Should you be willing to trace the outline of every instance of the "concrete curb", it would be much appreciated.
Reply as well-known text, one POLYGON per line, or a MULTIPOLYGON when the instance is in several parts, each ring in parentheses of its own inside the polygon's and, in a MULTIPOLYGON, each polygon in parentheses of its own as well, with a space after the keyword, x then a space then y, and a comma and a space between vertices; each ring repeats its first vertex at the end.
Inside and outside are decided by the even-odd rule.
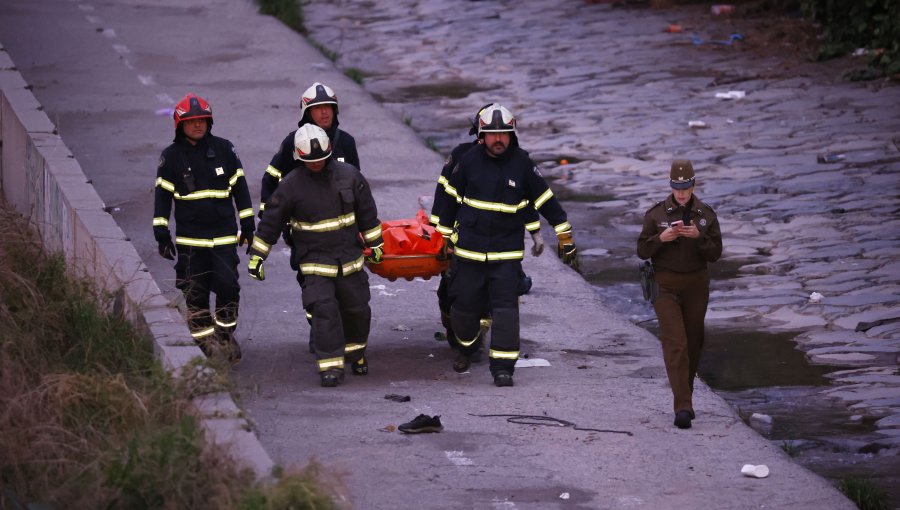
MULTIPOLYGON (((113 296, 113 309, 122 313, 143 333, 152 337, 156 355, 168 371, 178 378, 194 368, 194 359, 204 356, 191 337, 181 312, 164 297, 132 244, 108 212, 103 202, 23 79, 4 47, 0 46, 0 192, 16 209, 37 226, 45 246, 49 250, 63 253, 69 267, 79 275, 90 278, 113 296)), ((274 463, 251 431, 251 426, 229 394, 223 392, 196 399, 193 403, 211 440, 218 445, 227 445, 235 458, 262 478, 270 476, 274 463)))

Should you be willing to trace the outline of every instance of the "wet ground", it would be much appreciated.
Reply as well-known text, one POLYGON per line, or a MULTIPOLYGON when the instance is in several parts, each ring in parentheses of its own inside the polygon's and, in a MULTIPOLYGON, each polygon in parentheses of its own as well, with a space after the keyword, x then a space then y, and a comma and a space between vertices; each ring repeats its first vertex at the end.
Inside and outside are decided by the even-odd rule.
POLYGON ((567 0, 549 10, 541 2, 408 0, 385 2, 313 0, 303 7, 312 38, 337 55, 338 66, 364 77, 363 85, 395 114, 418 131, 424 142, 443 154, 466 137, 469 119, 482 104, 499 100, 519 116, 520 139, 565 201, 583 259, 584 274, 611 307, 645 327, 654 327, 652 310, 640 300, 633 247, 645 209, 665 196, 668 164, 677 157, 692 158, 698 173, 698 195, 715 206, 722 222, 725 256, 712 269, 714 280, 708 321, 710 341, 701 375, 749 419, 754 412, 772 416, 772 425, 756 428, 809 468, 831 477, 860 476, 876 478, 900 500, 900 374, 897 360, 900 344, 900 300, 900 87, 892 82, 851 83, 840 78, 844 70, 862 65, 850 58, 818 64, 805 61, 797 20, 712 16, 707 5, 660 10, 567 0), (673 22, 683 26, 681 34, 664 31, 673 22), (888 321, 859 332, 861 322, 888 321), (736 32, 744 38, 724 44, 736 32))

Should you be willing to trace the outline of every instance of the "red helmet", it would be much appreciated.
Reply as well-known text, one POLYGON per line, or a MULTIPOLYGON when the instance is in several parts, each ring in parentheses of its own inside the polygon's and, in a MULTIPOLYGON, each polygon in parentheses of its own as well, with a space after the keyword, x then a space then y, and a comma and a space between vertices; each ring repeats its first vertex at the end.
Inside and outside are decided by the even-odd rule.
POLYGON ((176 105, 173 115, 176 131, 181 122, 189 119, 204 118, 208 118, 210 126, 212 123, 212 112, 209 103, 204 99, 192 93, 187 93, 176 105))

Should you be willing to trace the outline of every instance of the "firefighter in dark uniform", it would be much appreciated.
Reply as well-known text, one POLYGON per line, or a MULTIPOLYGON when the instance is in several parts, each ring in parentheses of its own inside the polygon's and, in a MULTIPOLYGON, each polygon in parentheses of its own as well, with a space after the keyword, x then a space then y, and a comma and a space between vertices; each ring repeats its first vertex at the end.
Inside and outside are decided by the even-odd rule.
POLYGON ((707 265, 718 260, 722 252, 722 237, 717 217, 714 210, 694 195, 695 176, 691 161, 677 160, 672 163, 670 171, 670 185, 673 191, 665 200, 656 204, 647 211, 644 217, 642 230, 637 242, 637 254, 642 260, 651 259, 659 290, 653 304, 659 323, 661 344, 668 378, 673 395, 674 425, 683 429, 690 428, 695 415, 692 402, 693 385, 704 341, 704 323, 709 297, 709 277, 707 265))
POLYGON ((559 240, 558 254, 565 262, 577 270, 578 262, 577 253, 567 216, 527 153, 518 147, 515 118, 509 110, 497 103, 480 112, 478 134, 483 143, 465 153, 452 171, 445 187, 446 196, 439 217, 439 230, 451 239, 456 265, 450 285, 452 327, 463 353, 471 354, 478 338, 480 321, 486 304, 492 315, 492 330, 489 354, 491 372, 496 386, 512 386, 514 369, 520 347, 518 293, 524 248, 524 231, 530 217, 524 210, 533 207, 552 224, 559 240))
POLYGON ((251 199, 240 160, 231 142, 211 134, 213 119, 210 105, 202 98, 189 93, 175 106, 174 117, 176 135, 173 143, 162 152, 156 178, 153 229, 160 255, 176 262, 176 286, 183 292, 189 313, 188 326, 194 339, 208 356, 221 353, 234 364, 241 359, 241 350, 233 334, 237 324, 239 303, 238 262, 237 247, 251 242, 255 229, 251 199), (173 200, 176 235, 173 243, 169 227, 169 221, 173 200), (216 295, 214 313, 210 312, 210 292, 216 295), (240 233, 235 223, 235 205, 240 219, 240 233))
MULTIPOLYGON (((329 86, 316 82, 305 90, 301 98, 301 118, 298 123, 298 127, 308 124, 314 124, 326 131, 332 146, 332 158, 338 161, 348 163, 360 169, 360 162, 354 137, 339 127, 338 113, 339 107, 335 92, 329 86)), ((276 153, 272 158, 262 177, 259 212, 259 217, 262 218, 268 199, 280 183, 296 166, 294 155, 294 138, 296 130, 287 134, 276 153)), ((282 237, 293 251, 293 243, 290 237, 290 225, 285 225, 282 231, 282 237)), ((310 311, 306 311, 306 320, 311 323, 310 311)), ((311 341, 308 350, 314 352, 311 341)), ((302 276, 298 273, 298 282, 302 276)))
POLYGON ((261 221, 250 249, 249 274, 256 279, 264 280, 263 262, 282 231, 282 225, 289 223, 294 244, 290 264, 297 270, 302 289, 302 307, 312 314, 310 336, 317 360, 322 386, 333 387, 343 382, 345 362, 351 365, 352 374, 363 375, 369 373, 365 351, 370 328, 371 312, 369 305, 370 294, 367 274, 363 270, 364 260, 377 264, 382 260, 383 241, 376 206, 368 183, 356 167, 333 159, 330 141, 325 131, 311 123, 300 127, 295 134, 295 158, 299 163, 281 183, 269 199, 269 206, 261 221), (364 257, 364 247, 370 251, 370 255, 364 257))
MULTIPOLYGON (((475 347, 475 352, 470 355, 462 352, 454 334, 450 318, 451 300, 449 294, 449 283, 453 265, 451 259, 451 267, 442 273, 437 293, 442 325, 446 331, 446 338, 451 348, 461 351, 455 359, 453 367, 456 372, 462 373, 468 369, 472 361, 479 361, 484 336, 490 328, 491 322, 489 310, 486 310, 480 322, 480 334, 475 347)), ((430 223, 435 226, 440 225, 440 211, 444 205, 447 195, 445 189, 452 171, 464 154, 474 147, 481 149, 481 139, 477 137, 473 140, 459 144, 451 152, 444 164, 436 185, 430 218, 430 223)), ((525 227, 529 233, 533 242, 532 251, 533 256, 538 256, 543 252, 544 244, 540 231, 540 224, 537 210, 529 207, 524 210, 527 220, 525 227)), ((482 112, 494 104, 489 102, 477 111, 468 135, 476 136, 478 132, 478 121, 482 112)), ((518 295, 528 294, 533 280, 522 272, 518 295)))
MULTIPOLYGON (((308 124, 314 124, 325 130, 332 145, 332 158, 338 161, 348 163, 359 169, 361 168, 355 140, 350 134, 339 128, 338 114, 339 110, 336 94, 330 87, 316 82, 305 91, 301 98, 301 118, 298 123, 298 127, 308 124)), ((260 218, 264 210, 269 198, 281 181, 295 168, 296 162, 294 158, 294 130, 287 134, 265 171, 262 180, 260 200, 260 218)))

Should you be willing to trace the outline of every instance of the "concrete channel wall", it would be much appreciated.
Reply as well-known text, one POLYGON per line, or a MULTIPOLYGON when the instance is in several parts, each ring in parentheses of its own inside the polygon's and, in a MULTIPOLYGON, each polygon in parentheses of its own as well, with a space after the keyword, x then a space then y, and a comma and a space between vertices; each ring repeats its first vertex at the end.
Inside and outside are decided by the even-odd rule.
MULTIPOLYGON (((141 333, 153 339, 155 353, 166 369, 179 377, 196 368, 192 360, 205 357, 191 337, 181 311, 166 300, 130 241, 105 209, 105 205, 21 76, 6 51, 0 45, 0 189, 5 200, 37 227, 47 251, 63 253, 69 267, 75 274, 92 279, 103 290, 111 294, 114 311, 123 313, 141 333)), ((217 444, 230 445, 234 456, 262 477, 270 475, 273 463, 228 393, 217 393, 193 401, 212 440, 217 444)))

